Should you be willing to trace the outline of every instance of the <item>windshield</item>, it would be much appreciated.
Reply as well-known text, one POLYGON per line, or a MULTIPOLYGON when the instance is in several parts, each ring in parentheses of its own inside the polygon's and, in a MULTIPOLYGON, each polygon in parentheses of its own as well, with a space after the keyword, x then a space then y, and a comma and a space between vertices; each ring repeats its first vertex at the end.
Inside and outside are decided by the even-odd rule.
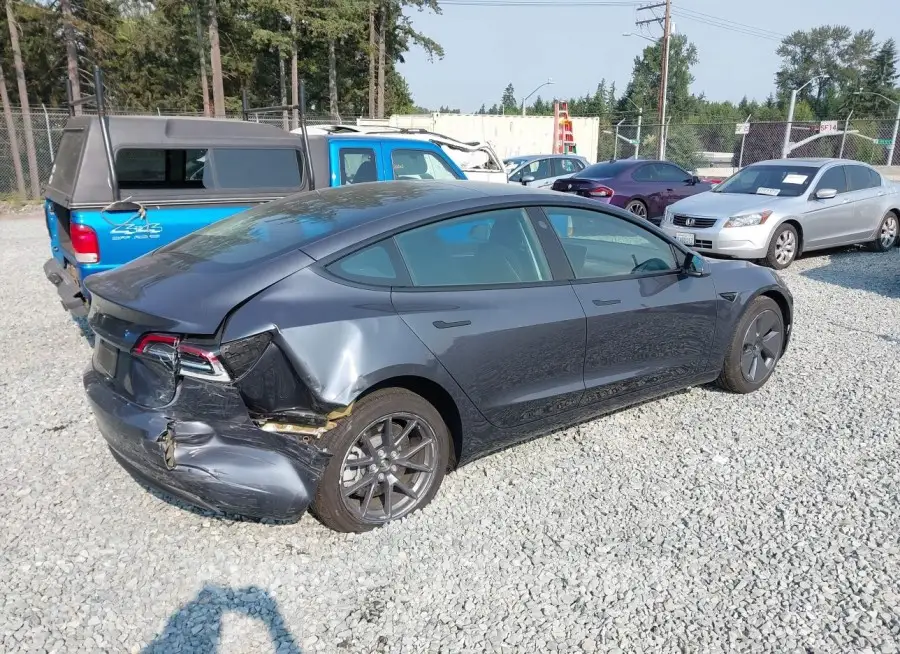
POLYGON ((599 179, 607 179, 618 176, 621 173, 634 166, 634 161, 610 161, 608 162, 598 163, 590 166, 573 176, 578 178, 599 179))
POLYGON ((818 168, 808 166, 784 164, 785 165, 753 165, 745 168, 715 188, 712 192, 716 193, 739 194, 754 194, 787 197, 796 197, 802 195, 807 189, 818 171, 818 168))
POLYGON ((507 170, 514 168, 525 162, 530 159, 527 157, 517 157, 505 159, 503 163, 507 170))

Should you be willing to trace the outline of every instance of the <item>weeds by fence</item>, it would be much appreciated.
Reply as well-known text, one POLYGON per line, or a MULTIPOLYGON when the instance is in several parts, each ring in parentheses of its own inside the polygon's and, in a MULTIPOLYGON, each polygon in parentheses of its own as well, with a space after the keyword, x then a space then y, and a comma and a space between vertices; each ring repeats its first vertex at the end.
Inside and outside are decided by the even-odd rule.
MULTIPOLYGON (((665 139, 665 157, 689 170, 704 168, 720 168, 725 172, 760 161, 781 158, 787 122, 750 122, 744 130, 739 130, 735 123, 703 123, 685 122, 663 126, 656 124, 621 124, 601 126, 597 155, 598 160, 630 158, 656 158, 661 137, 665 139)), ((887 161, 895 128, 895 120, 858 119, 849 121, 797 122, 792 124, 789 157, 842 157, 877 165, 900 165, 900 147, 894 148, 893 162, 887 161)), ((38 108, 32 111, 32 126, 41 184, 48 180, 68 116, 65 111, 38 108)), ((0 121, 0 195, 19 196, 13 164, 14 153, 5 121, 0 121)), ((17 134, 26 191, 30 188, 22 116, 20 111, 12 110, 13 124, 17 134)), ((290 129, 290 116, 277 112, 251 115, 250 120, 290 129)), ((328 116, 315 115, 306 117, 310 125, 335 122, 328 116)), ((146 112, 142 115, 197 116, 201 114, 159 112, 146 112)), ((345 117, 344 122, 355 123, 355 117, 345 117)), ((226 117, 238 120, 241 116, 235 113, 226 117)))

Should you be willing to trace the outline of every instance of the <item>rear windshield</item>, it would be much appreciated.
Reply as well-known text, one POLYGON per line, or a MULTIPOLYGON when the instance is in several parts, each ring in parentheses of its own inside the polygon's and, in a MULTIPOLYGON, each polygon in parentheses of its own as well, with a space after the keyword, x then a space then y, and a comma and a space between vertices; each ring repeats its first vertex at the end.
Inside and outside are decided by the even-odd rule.
POLYGON ((54 163, 48 183, 49 186, 66 195, 71 195, 73 191, 78 167, 80 162, 87 132, 85 128, 67 128, 64 132, 54 163))
POLYGON ((606 179, 615 177, 633 166, 633 162, 620 161, 608 162, 599 163, 589 166, 573 176, 578 178, 599 179, 606 179))
POLYGON ((342 199, 334 193, 344 186, 337 188, 291 196, 263 204, 212 224, 160 248, 158 252, 177 254, 198 261, 235 265, 249 264, 299 249, 325 236, 342 231, 371 219, 373 206, 377 203, 358 202, 354 207, 352 201, 342 204, 342 199))
POLYGON ((808 166, 785 164, 783 165, 752 165, 743 169, 714 189, 714 193, 737 194, 754 194, 785 197, 796 197, 804 193, 818 172, 817 168, 808 166))

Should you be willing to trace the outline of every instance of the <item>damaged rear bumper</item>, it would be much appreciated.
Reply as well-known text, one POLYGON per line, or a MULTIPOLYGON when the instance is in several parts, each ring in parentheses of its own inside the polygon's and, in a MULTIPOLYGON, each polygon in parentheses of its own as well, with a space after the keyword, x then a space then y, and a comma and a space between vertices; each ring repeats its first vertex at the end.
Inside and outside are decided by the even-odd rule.
POLYGON ((237 391, 233 387, 219 386, 211 393, 208 383, 185 380, 172 403, 159 409, 150 409, 133 404, 114 391, 96 371, 89 369, 82 378, 90 404, 100 430, 117 460, 125 469, 152 487, 182 499, 193 505, 214 511, 275 520, 290 520, 301 516, 311 503, 330 455, 290 436, 264 431, 249 420, 237 391))
POLYGON ((64 309, 68 311, 75 317, 84 317, 88 315, 88 307, 81 289, 75 281, 55 258, 50 258, 43 266, 45 276, 56 288, 61 303, 64 309))

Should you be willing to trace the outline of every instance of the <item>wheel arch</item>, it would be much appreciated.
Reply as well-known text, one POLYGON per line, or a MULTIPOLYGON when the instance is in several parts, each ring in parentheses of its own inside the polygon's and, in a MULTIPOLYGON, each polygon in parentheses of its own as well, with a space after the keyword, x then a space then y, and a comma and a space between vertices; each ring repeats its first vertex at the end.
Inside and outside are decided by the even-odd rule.
POLYGON ((766 297, 773 300, 780 308, 785 325, 786 338, 784 340, 782 347, 782 354, 786 351, 792 330, 793 322, 793 317, 791 304, 787 298, 781 291, 776 288, 769 288, 761 291, 754 296, 751 300, 757 297, 766 297))
POLYGON ((379 390, 390 388, 402 388, 419 395, 434 406, 441 416, 447 426, 451 436, 453 446, 452 451, 451 468, 456 468, 461 458, 463 434, 462 417, 458 406, 450 392, 445 389, 441 384, 422 376, 408 374, 389 377, 370 386, 357 396, 356 401, 379 390))
POLYGON ((795 259, 803 253, 805 242, 803 227, 797 217, 792 216, 785 219, 775 227, 769 240, 769 245, 770 245, 780 227, 787 224, 792 226, 795 230, 797 234, 798 240, 797 254, 795 255, 795 259))

